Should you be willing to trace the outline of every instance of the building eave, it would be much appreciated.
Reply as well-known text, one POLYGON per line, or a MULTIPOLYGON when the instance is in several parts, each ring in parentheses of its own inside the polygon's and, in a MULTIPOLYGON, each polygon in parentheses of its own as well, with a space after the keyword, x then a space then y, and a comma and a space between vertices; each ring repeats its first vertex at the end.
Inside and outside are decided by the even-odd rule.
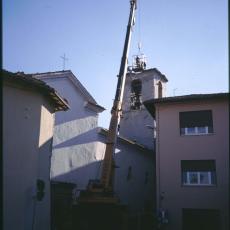
POLYGON ((71 70, 65 70, 61 71, 48 72, 40 73, 36 73, 32 74, 34 77, 41 80, 59 78, 68 78, 73 84, 80 92, 82 94, 86 101, 90 103, 93 111, 101 112, 105 110, 105 108, 99 105, 93 97, 81 83, 77 78, 72 72, 71 70))
POLYGON ((98 113, 100 113, 104 111, 105 109, 105 108, 97 104, 93 103, 89 101, 88 100, 85 104, 85 107, 98 113))
POLYGON ((228 100, 229 98, 229 93, 214 93, 212 94, 194 94, 186 95, 171 97, 167 97, 152 99, 143 102, 143 103, 146 108, 150 113, 154 118, 155 116, 155 108, 157 105, 170 104, 170 105, 174 103, 188 103, 194 101, 213 100, 228 100))
POLYGON ((33 77, 33 76, 29 74, 25 74, 22 72, 14 73, 4 70, 2 70, 3 81, 10 82, 10 83, 22 85, 26 87, 32 87, 42 94, 49 98, 54 105, 54 110, 57 111, 65 111, 69 109, 69 107, 68 102, 57 93, 54 88, 51 87, 44 82, 38 79, 34 78, 33 77))

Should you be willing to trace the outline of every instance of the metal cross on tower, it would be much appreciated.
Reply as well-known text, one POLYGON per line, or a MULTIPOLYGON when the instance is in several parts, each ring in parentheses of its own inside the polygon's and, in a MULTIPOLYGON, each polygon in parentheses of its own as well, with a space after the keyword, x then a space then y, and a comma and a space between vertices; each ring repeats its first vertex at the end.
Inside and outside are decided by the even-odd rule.
POLYGON ((68 61, 68 58, 66 58, 65 53, 63 56, 59 56, 63 59, 63 70, 65 70, 65 62, 68 61))

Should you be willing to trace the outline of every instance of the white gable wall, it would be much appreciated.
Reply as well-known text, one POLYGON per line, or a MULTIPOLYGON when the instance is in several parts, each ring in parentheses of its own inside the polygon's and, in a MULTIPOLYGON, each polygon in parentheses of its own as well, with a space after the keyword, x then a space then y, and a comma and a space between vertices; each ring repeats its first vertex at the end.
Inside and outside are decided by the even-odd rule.
POLYGON ((84 108, 85 104, 87 100, 85 97, 79 90, 72 82, 71 80, 66 77, 57 77, 59 78, 55 78, 41 79, 57 90, 58 93, 68 100, 68 103, 70 107, 70 110, 66 112, 60 112, 56 117, 55 121, 55 125, 65 122, 69 121, 74 120, 77 118, 83 118, 89 116, 89 115, 95 117, 94 122, 96 122, 96 124, 94 124, 94 126, 96 125, 97 126, 97 113, 91 110, 88 110, 84 108))
POLYGON ((60 95, 67 99, 70 107, 69 111, 56 113, 53 144, 53 151, 51 161, 51 179, 57 181, 76 183, 79 188, 85 188, 89 179, 94 179, 97 172, 96 164, 92 166, 92 163, 96 161, 97 135, 98 114, 95 112, 85 107, 87 101, 85 97, 73 83, 71 80, 66 77, 54 78, 44 79, 44 81, 57 90, 60 95), (79 173, 80 169, 85 167, 87 165, 91 165, 83 173, 79 173))

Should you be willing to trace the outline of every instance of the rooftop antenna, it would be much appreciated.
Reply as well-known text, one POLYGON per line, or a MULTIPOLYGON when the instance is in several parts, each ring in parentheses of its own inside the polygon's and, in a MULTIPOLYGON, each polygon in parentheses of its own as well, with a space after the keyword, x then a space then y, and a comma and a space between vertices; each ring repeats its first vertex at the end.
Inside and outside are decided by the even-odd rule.
POLYGON ((63 56, 59 56, 63 59, 63 72, 65 69, 65 62, 69 60, 68 59, 67 57, 66 59, 65 52, 63 56))

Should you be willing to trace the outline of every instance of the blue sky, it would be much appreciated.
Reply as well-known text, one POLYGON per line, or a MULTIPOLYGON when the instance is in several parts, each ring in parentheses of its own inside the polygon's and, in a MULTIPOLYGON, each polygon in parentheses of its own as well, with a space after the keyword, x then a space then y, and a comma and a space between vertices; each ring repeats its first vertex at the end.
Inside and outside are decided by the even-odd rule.
MULTIPOLYGON (((27 73, 45 72, 62 70, 62 59, 59 57, 65 54, 68 59, 66 63, 66 69, 70 69, 97 101, 101 105, 108 109, 99 116, 99 125, 108 128, 111 107, 113 102, 122 53, 129 13, 129 0, 83 0, 3 0, 3 67, 7 70, 15 72, 20 71, 27 73)), ((138 52, 137 45, 140 40, 142 44, 142 50, 147 56, 147 68, 158 68, 169 80, 167 87, 167 96, 191 94, 196 93, 215 93, 228 91, 228 0, 139 0, 136 15, 136 21, 131 42, 130 57, 138 52)))

